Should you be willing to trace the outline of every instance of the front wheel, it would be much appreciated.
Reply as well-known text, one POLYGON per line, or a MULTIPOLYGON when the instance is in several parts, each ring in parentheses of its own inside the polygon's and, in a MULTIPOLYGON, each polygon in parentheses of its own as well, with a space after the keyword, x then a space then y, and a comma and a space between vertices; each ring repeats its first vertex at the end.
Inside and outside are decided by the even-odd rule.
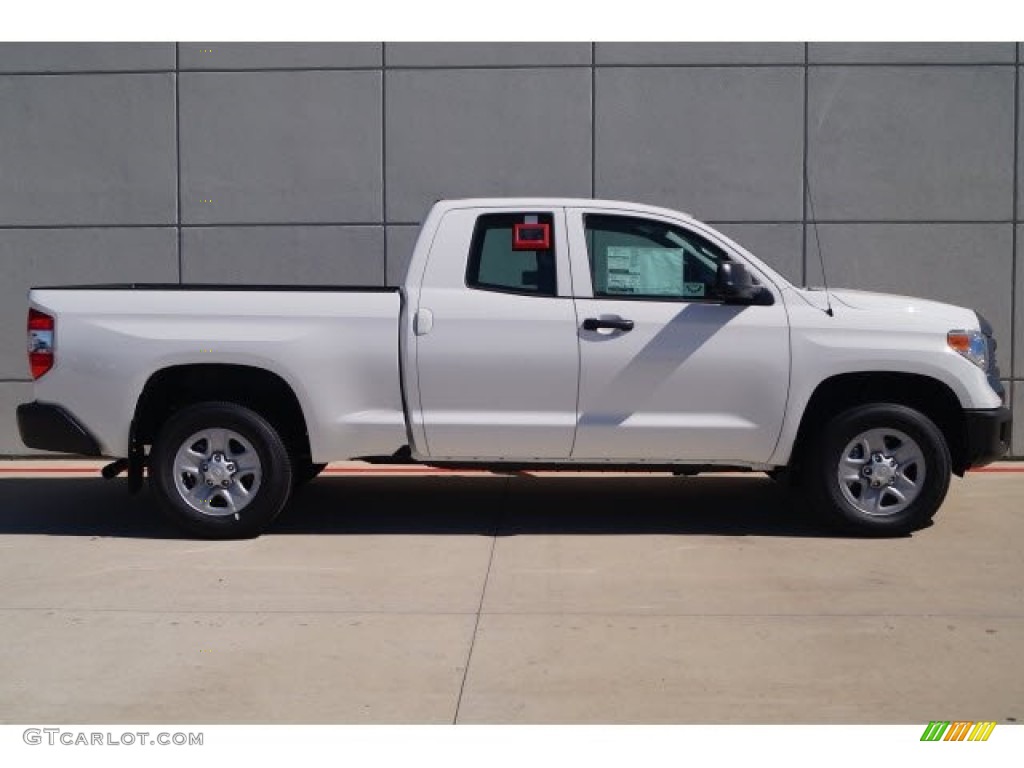
POLYGON ((178 525, 193 534, 206 538, 227 539, 256 537, 276 517, 287 502, 292 484, 292 471, 288 451, 274 428, 256 412, 234 403, 210 402, 189 406, 172 415, 161 429, 150 456, 150 482, 166 514, 178 525))
POLYGON ((943 434, 929 418, 912 408, 894 404, 868 404, 845 411, 828 422, 812 451, 808 487, 812 503, 828 520, 849 531, 873 535, 902 535, 922 527, 930 521, 945 498, 951 478, 951 461, 949 449, 943 434))

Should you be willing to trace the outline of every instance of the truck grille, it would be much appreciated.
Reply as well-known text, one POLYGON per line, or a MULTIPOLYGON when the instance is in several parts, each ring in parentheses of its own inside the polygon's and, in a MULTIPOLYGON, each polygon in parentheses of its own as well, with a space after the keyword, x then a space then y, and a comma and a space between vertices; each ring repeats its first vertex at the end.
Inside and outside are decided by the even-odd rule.
POLYGON ((981 330, 986 340, 986 352, 987 364, 986 373, 989 385, 1005 401, 1005 394, 996 357, 997 342, 994 337, 992 325, 981 314, 976 312, 981 330))

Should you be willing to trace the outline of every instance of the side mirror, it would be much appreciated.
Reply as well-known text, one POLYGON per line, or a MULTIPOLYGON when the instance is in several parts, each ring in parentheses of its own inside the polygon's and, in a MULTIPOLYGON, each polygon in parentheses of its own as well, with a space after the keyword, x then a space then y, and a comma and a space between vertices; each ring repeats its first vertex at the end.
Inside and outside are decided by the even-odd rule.
POLYGON ((763 288, 755 283, 743 263, 725 261, 718 264, 715 287, 718 297, 727 303, 741 303, 750 302, 761 296, 763 288))

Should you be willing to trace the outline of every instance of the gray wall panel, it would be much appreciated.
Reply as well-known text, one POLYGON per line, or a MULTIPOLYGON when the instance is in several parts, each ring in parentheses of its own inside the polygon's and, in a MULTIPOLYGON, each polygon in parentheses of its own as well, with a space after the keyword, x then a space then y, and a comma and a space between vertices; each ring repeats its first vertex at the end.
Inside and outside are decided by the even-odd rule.
POLYGON ((588 70, 562 69, 523 69, 519 70, 395 71, 387 72, 387 220, 403 223, 422 220, 431 204, 439 198, 506 195, 590 195, 590 75, 588 70))
POLYGON ((87 229, 0 229, 0 273, 4 278, 0 288, 0 378, 29 378, 25 330, 28 290, 31 286, 112 282, 178 282, 176 231, 172 228, 93 228, 87 229))
MULTIPOLYGON (((1011 338, 1012 226, 1007 224, 821 224, 819 229, 829 286, 862 289, 930 298, 974 309, 983 313, 993 324, 998 340, 1011 338)), ((807 228, 808 283, 822 285, 813 231, 807 228)), ((1004 374, 1011 370, 1010 344, 1002 343, 999 352, 1000 366, 1004 374)))
POLYGON ((591 61, 591 45, 587 43, 492 42, 486 43, 453 42, 386 43, 385 58, 387 67, 492 67, 589 65, 591 61))
POLYGON ((700 218, 728 220, 779 220, 801 218, 803 71, 796 68, 703 68, 669 69, 626 68, 598 70, 596 85, 596 196, 639 200, 687 210, 700 218))
POLYGON ((825 43, 811 43, 808 47, 808 59, 811 64, 889 63, 898 64, 959 64, 982 63, 1013 63, 1015 58, 1014 43, 967 42, 867 42, 851 43, 829 42, 825 43))
POLYGON ((751 252, 796 285, 800 285, 802 280, 802 224, 767 224, 731 223, 714 226, 720 231, 751 252))
POLYGON ((75 42, 0 42, 0 73, 39 72, 114 71, 175 70, 175 43, 131 43, 117 42, 97 43, 75 42))
POLYGON ((243 42, 222 42, 202 43, 191 42, 179 44, 179 67, 183 70, 223 70, 379 67, 382 62, 382 44, 369 42, 265 43, 243 42))
POLYGON ((1007 220, 1012 214, 1012 165, 1006 161, 1013 154, 1013 71, 1011 67, 905 67, 830 67, 811 70, 809 85, 808 161, 815 212, 819 219, 891 220, 1007 220))
POLYGON ((175 164, 174 74, 120 74, 116 75, 0 76, 0 225, 162 224, 175 222, 175 164))
POLYGON ((16 409, 18 405, 32 400, 32 385, 28 383, 0 381, 0 455, 11 455, 20 456, 41 454, 47 456, 54 455, 28 448, 22 442, 17 428, 16 409))
POLYGON ((387 229, 387 248, 388 252, 386 281, 388 286, 399 286, 404 283, 407 271, 419 231, 419 225, 389 225, 387 229))
POLYGON ((255 227, 197 227, 184 230, 182 244, 182 280, 188 283, 202 282, 323 285, 340 284, 379 286, 384 284, 384 236, 382 227, 295 226, 255 227))
POLYGON ((802 43, 793 42, 739 43, 715 42, 674 42, 654 43, 600 42, 595 45, 595 60, 598 65, 719 65, 802 64, 804 59, 804 47, 802 43))
POLYGON ((381 219, 381 76, 379 72, 309 71, 262 73, 187 73, 181 75, 181 190, 182 216, 185 223, 373 222, 381 219))

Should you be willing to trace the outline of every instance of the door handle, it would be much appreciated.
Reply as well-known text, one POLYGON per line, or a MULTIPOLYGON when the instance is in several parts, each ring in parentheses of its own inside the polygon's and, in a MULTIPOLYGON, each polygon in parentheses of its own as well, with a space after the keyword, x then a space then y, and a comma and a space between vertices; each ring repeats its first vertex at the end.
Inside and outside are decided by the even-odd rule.
POLYGON ((610 318, 606 319, 600 318, 586 318, 583 322, 583 329, 589 331, 594 331, 602 329, 611 329, 626 332, 631 331, 634 327, 634 321, 628 319, 616 318, 610 318))

